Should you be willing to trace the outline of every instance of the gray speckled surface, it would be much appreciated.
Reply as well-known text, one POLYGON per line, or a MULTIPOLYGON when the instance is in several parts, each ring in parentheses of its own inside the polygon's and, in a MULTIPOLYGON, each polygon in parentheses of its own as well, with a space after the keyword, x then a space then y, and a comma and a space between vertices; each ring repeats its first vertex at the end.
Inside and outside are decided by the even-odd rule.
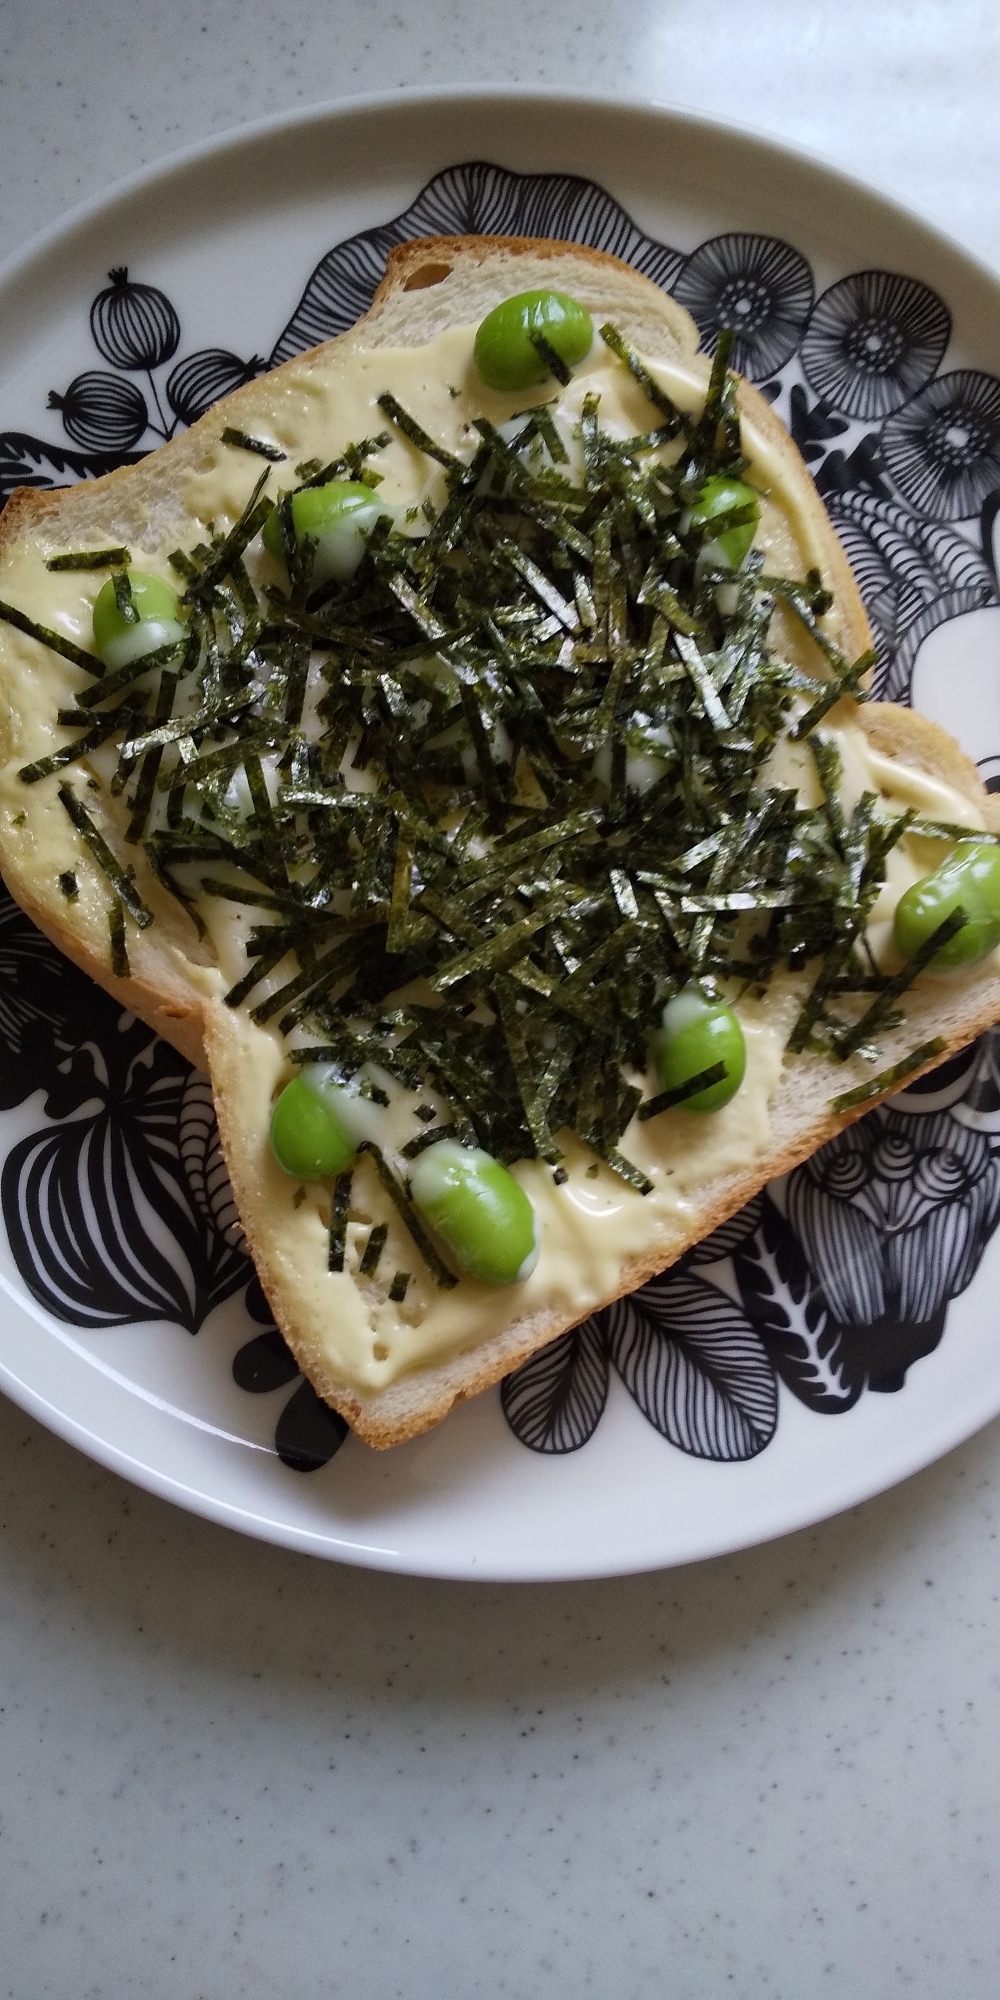
MULTIPOLYGON (((836 1522, 746 1555, 668 1575, 586 1586, 474 1590, 335 1569, 239 1539, 129 1488, 0 1404, 0 1997, 4 2000, 164 2000, 477 1995, 776 2000, 896 1995, 986 2000, 998 1990, 997 1832, 1000 1430, 996 1425, 920 1478, 836 1522)), ((411 83, 534 81, 668 99, 801 142, 915 206, 1000 267, 999 176, 1000 27, 985 4, 844 4, 820 13, 794 0, 763 0, 741 18, 718 0, 641 0, 612 31, 607 10, 588 3, 365 5, 93 1, 87 10, 20 0, 0 8, 0 123, 5 163, 0 252, 139 163, 248 118, 331 97, 411 83)))

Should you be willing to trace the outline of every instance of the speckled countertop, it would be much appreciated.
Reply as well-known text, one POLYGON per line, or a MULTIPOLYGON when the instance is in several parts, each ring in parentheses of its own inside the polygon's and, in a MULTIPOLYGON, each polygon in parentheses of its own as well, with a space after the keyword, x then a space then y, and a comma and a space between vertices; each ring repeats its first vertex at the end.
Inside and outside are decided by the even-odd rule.
MULTIPOLYGON (((992 2000, 1000 1982, 997 1834, 1000 1428, 996 1424, 934 1469, 840 1520, 746 1555, 663 1575, 590 1585, 477 1589, 346 1571, 243 1540, 127 1487, 0 1403, 0 2000, 233 2000, 236 1995, 355 2000, 480 1995, 769 2000, 898 1995, 992 2000)), ((88 8, 10 0, 0 7, 0 127, 4 157, 0 254, 139 163, 267 112, 405 84, 535 82, 669 101, 743 122, 810 148, 915 207, 999 269, 1000 25, 988 5, 764 0, 738 14, 727 0, 638 0, 617 23, 591 0, 368 4, 92 0, 88 8)))

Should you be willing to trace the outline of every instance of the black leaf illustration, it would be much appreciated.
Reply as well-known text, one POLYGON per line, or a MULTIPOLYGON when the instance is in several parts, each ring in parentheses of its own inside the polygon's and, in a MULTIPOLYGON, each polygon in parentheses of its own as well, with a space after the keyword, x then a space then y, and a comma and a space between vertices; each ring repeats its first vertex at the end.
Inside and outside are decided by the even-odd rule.
POLYGON ((20 1103, 36 1089, 48 1083, 56 1060, 76 1041, 76 1033, 68 1024, 87 1021, 94 986, 38 931, 0 883, 0 1110, 20 1103))
POLYGON ((913 1114, 927 1114, 957 1107, 964 1098, 975 1113, 996 1114, 1000 1109, 1000 1091, 997 1087, 996 1056, 998 1034, 993 1030, 893 1096, 893 1108, 913 1114))
POLYGON ((115 453, 128 452, 138 442, 149 424, 145 399, 135 384, 120 376, 92 369, 76 377, 63 394, 50 390, 47 407, 61 411, 64 428, 75 443, 87 448, 115 453))
POLYGON ((227 1243, 234 1247, 244 1247, 245 1239, 222 1150, 210 1084, 204 1075, 192 1069, 185 1084, 178 1122, 178 1140, 180 1155, 189 1187, 200 1210, 227 1243))
POLYGON ((587 180, 570 174, 519 174, 487 162, 475 161, 454 166, 432 177, 407 209, 384 225, 365 230, 332 248, 315 268, 269 359, 272 366, 349 327, 370 305, 392 247, 423 236, 467 234, 538 236, 588 245, 615 254, 668 291, 684 260, 679 253, 645 235, 607 191, 587 180))
POLYGON ((811 267, 800 253, 782 240, 748 233, 730 233, 710 239, 693 252, 673 287, 675 298, 686 307, 699 326, 705 348, 713 353, 720 331, 730 328, 735 335, 732 353, 732 368, 756 382, 780 371, 795 351, 812 304, 814 288, 811 267))
POLYGON ((9 431, 0 434, 0 506, 4 505, 16 487, 25 486, 40 490, 66 484, 68 479, 98 478, 122 465, 138 463, 145 454, 135 451, 102 451, 84 454, 68 451, 25 433, 9 431))
POLYGON ((815 475, 817 488, 825 499, 857 487, 882 497, 888 497, 890 490, 886 477, 880 438, 873 434, 867 434, 861 438, 849 456, 838 450, 829 454, 815 475))
MULTIPOLYGON (((194 1332, 214 1306, 246 1284, 251 1268, 246 1257, 226 1244, 193 1203, 180 1157, 177 1129, 189 1068, 168 1046, 141 1029, 146 1047, 127 1067, 124 1089, 109 1088, 104 1108, 29 1135, 8 1154, 0 1186, 4 1218, 15 1263, 30 1292, 57 1317, 90 1328, 155 1319, 171 1320, 194 1332)), ((95 1090, 104 1062, 91 1063, 95 1090)))
POLYGON ((94 340, 104 358, 117 368, 133 371, 150 371, 169 359, 176 350, 180 336, 180 322, 171 302, 161 290, 151 285, 129 281, 127 266, 110 271, 111 285, 97 295, 91 307, 90 324, 94 340))
POLYGON ((803 1254, 801 1246, 770 1197, 764 1199, 759 1231, 736 1252, 733 1266, 747 1315, 759 1332, 774 1367, 793 1393, 811 1409, 824 1413, 841 1413, 852 1407, 862 1392, 864 1373, 851 1373, 838 1328, 803 1254))
POLYGON ((942 359, 950 337, 951 317, 942 301, 929 287, 911 278, 877 269, 852 274, 830 287, 817 301, 802 343, 801 362, 808 381, 827 404, 867 423, 889 416, 931 380, 942 359))
POLYGON ((754 1234, 759 1224, 763 1197, 757 1196, 739 1212, 722 1223, 708 1236, 686 1253, 683 1262, 688 1268, 718 1262, 732 1255, 739 1245, 754 1234))
POLYGON ((232 1364, 233 1377, 240 1388, 254 1394, 268 1393, 285 1386, 299 1375, 300 1371, 298 1364, 277 1328, 273 1328, 257 1335, 238 1349, 232 1364))
POLYGON ((827 441, 843 434, 849 427, 846 420, 831 413, 828 405, 821 400, 811 406, 802 385, 794 384, 791 390, 789 405, 790 410, 789 427, 794 440, 805 460, 810 463, 823 456, 827 441))
POLYGON ((1000 483, 1000 380, 984 372, 964 369, 937 378, 887 421, 883 431, 883 451, 889 473, 898 491, 921 514, 948 521, 968 519, 977 514, 991 490, 1000 483))
POLYGON ((617 1302, 599 1316, 607 1327, 611 1357, 628 1390, 651 1423, 673 1444, 692 1456, 724 1462, 746 1461, 765 1449, 775 1431, 778 1410, 776 1379, 760 1339, 743 1310, 718 1288, 683 1270, 672 1271, 644 1286, 631 1297, 617 1302))
POLYGON ((309 1382, 303 1381, 284 1407, 276 1427, 275 1442, 279 1457, 286 1466, 297 1472, 314 1472, 326 1465, 344 1443, 349 1428, 345 1420, 319 1397, 309 1382))
MULTIPOLYGON (((880 658, 875 684, 882 698, 907 701, 915 658, 925 637, 945 621, 996 600, 995 578, 978 550, 957 530, 942 523, 918 519, 896 500, 857 490, 835 493, 824 491, 837 532, 845 548, 872 623, 880 658)), ((820 470, 818 483, 823 487, 831 459, 820 470)))
POLYGON ((175 416, 188 426, 194 423, 221 397, 255 379, 268 365, 256 355, 245 362, 226 349, 207 349, 192 353, 176 365, 167 378, 165 389, 166 399, 175 416))
POLYGON ((867 1375, 871 1387, 898 1389, 910 1364, 931 1350, 940 1338, 948 1302, 969 1286, 1000 1217, 1000 1162, 992 1151, 989 1134, 953 1115, 962 1106, 915 1115, 891 1105, 839 1135, 789 1177, 787 1213, 841 1332, 846 1376, 867 1375))
POLYGON ((591 1437, 603 1413, 608 1395, 609 1371, 603 1329, 598 1319, 591 1317, 539 1351, 501 1383, 501 1403, 509 1425, 521 1442, 538 1453, 565 1454, 581 1448, 591 1437))

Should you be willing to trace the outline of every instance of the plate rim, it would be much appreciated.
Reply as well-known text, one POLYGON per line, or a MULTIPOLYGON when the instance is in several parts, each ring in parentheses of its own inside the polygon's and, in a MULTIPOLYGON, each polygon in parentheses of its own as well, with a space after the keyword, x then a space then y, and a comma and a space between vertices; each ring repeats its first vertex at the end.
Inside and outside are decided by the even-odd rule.
MULTIPOLYGON (((640 118, 697 134, 702 142, 740 143, 789 172, 805 169, 924 241, 929 253, 951 257, 1000 296, 1000 271, 937 224, 826 157, 741 121, 721 119, 660 99, 520 85, 501 88, 414 85, 392 92, 357 93, 274 113, 211 134, 146 163, 78 201, 0 261, 0 291, 23 280, 38 262, 123 204, 177 175, 297 131, 415 112, 492 112, 545 107, 618 121, 640 118)), ((961 1398, 928 1451, 925 1426, 919 1446, 904 1441, 875 1467, 845 1468, 833 1496, 826 1489, 790 1519, 742 1535, 735 1523, 724 1533, 711 1533, 685 1552, 610 1561, 588 1560, 585 1551, 529 1570, 511 1565, 415 1554, 401 1549, 368 1547, 272 1517, 264 1504, 257 1513, 150 1464, 93 1431, 85 1420, 53 1405, 45 1393, 0 1358, 0 1384, 13 1403, 97 1463, 184 1510, 278 1546, 358 1567, 441 1579, 503 1583, 578 1581, 652 1572, 735 1553, 810 1527, 875 1497, 940 1460, 1000 1415, 1000 1380, 989 1408, 974 1407, 975 1397, 961 1398)), ((31 1319, 31 1309, 5 1282, 0 1288, 31 1319)))

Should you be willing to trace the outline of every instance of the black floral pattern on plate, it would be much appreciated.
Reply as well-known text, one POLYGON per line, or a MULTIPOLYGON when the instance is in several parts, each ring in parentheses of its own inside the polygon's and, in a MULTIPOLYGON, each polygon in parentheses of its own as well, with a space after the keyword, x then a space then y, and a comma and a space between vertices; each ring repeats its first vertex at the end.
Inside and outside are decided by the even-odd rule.
MULTIPOLYGON (((12 1109, 40 1090, 47 1121, 8 1150, 0 1180, 0 1204, 12 1255, 27 1292, 56 1319, 93 1331, 166 1320, 195 1334, 217 1305, 241 1291, 273 1357, 271 1373, 250 1381, 245 1346, 233 1363, 237 1382, 260 1391, 281 1388, 298 1378, 299 1370, 276 1329, 248 1257, 221 1150, 208 1081, 80 972, 33 926, 0 883, 0 1109, 12 1109)), ((283 1462, 295 1470, 314 1470, 333 1456, 346 1434, 346 1424, 301 1382, 277 1419, 275 1447, 283 1462)))
POLYGON ((898 501, 855 485, 826 493, 826 502, 865 601, 877 649, 876 692, 884 699, 907 702, 915 658, 924 639, 939 625, 997 600, 996 578, 978 548, 952 526, 916 517, 898 501))
POLYGON ((706 350, 713 354, 720 330, 733 330, 732 366, 753 381, 762 381, 781 370, 795 353, 812 304, 815 286, 809 262, 792 246, 779 239, 744 233, 728 233, 711 239, 693 252, 672 288, 676 299, 689 311, 699 327, 706 350))
POLYGON ((1000 1218, 1000 1030, 993 1030, 971 1049, 840 1135, 666 1273, 585 1323, 586 1362, 568 1334, 507 1379, 501 1392, 506 1418, 520 1440, 537 1453, 576 1450, 589 1439, 604 1407, 595 1387, 611 1363, 647 1419, 673 1444, 692 1456, 730 1464, 753 1457, 769 1443, 778 1422, 778 1380, 816 1414, 844 1414, 868 1391, 895 1392, 903 1388, 908 1370, 940 1344, 949 1302, 970 1284, 1000 1218))
POLYGON ((801 346, 801 367, 814 390, 830 407, 867 423, 884 419, 929 382, 941 362, 951 333, 950 313, 935 292, 916 280, 883 270, 857 272, 830 287, 815 304, 801 346))
MULTIPOLYGON (((142 457, 140 446, 197 420, 216 399, 273 364, 346 327, 370 304, 390 247, 421 235, 479 232, 544 235, 608 250, 631 262, 691 310, 710 352, 725 325, 736 332, 734 363, 787 408, 789 425, 832 511, 869 609, 879 649, 879 692, 904 701, 922 638, 943 622, 997 601, 995 522, 1000 510, 1000 381, 974 370, 936 376, 948 340, 948 309, 926 285, 896 273, 861 271, 837 281, 816 302, 808 260, 782 240, 738 231, 710 239, 687 256, 645 235, 607 191, 572 174, 519 174, 486 162, 466 162, 434 175, 406 211, 333 247, 314 269, 267 362, 217 347, 176 358, 182 319, 159 288, 116 270, 91 307, 93 343, 114 372, 84 366, 52 402, 76 451, 17 430, 0 435, 0 501, 18 484, 42 487, 93 476, 142 457)), ((680 1450, 701 1459, 741 1464, 767 1447, 779 1418, 779 1384, 816 1414, 844 1414, 868 1390, 895 1391, 942 1337, 949 1301, 971 1282, 1000 1216, 1000 1030, 848 1131, 692 1249, 681 1264, 559 1338, 503 1382, 499 1399, 512 1432, 533 1451, 556 1456, 580 1449, 597 1429, 616 1375, 650 1424, 680 1450)), ((247 1258, 205 1080, 65 961, 0 891, 0 1110, 42 1091, 45 1122, 9 1149, 0 1188, 11 1250, 27 1290, 55 1316, 92 1329, 168 1319, 194 1333, 219 1301, 241 1295, 248 1325, 231 1370, 245 1393, 282 1396, 274 1447, 289 1469, 314 1471, 339 1451, 347 1426, 300 1377, 247 1258)))
POLYGON ((391 249, 420 237, 477 234, 545 237, 600 249, 629 263, 669 291, 684 261, 680 253, 645 235, 607 191, 574 174, 520 174, 488 162, 475 161, 452 167, 432 177, 407 209, 387 223, 358 233, 335 247, 315 266, 294 312, 275 343, 270 357, 272 366, 344 330, 369 308, 391 249))
POLYGON ((964 369, 937 378, 884 424, 882 446, 887 469, 898 492, 918 513, 947 521, 964 521, 978 514, 991 491, 1000 483, 1000 380, 980 371, 964 369))

